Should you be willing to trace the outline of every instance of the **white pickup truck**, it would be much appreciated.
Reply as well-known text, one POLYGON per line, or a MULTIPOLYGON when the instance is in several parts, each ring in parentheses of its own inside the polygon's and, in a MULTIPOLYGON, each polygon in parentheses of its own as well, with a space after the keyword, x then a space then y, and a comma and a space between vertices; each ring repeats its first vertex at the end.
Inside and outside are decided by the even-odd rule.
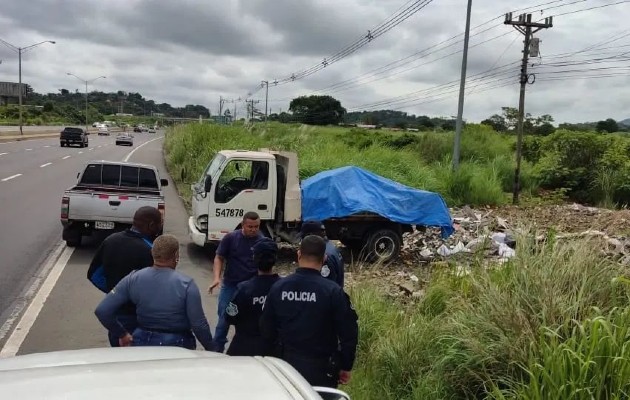
POLYGON ((414 231, 414 227, 438 226, 442 228, 443 236, 449 236, 453 231, 452 220, 445 202, 438 194, 407 187, 356 167, 350 166, 323 172, 301 183, 298 168, 297 153, 262 149, 260 151, 222 150, 217 153, 196 184, 192 185, 192 215, 188 222, 188 231, 192 241, 199 246, 220 241, 228 232, 239 228, 244 212, 255 211, 261 216, 261 231, 267 236, 279 241, 294 243, 299 242, 299 231, 303 220, 314 219, 323 221, 328 238, 338 240, 351 249, 362 253, 365 258, 385 262, 396 258, 402 248, 402 233, 414 231))
POLYGON ((69 246, 79 246, 83 236, 89 235, 95 230, 115 231, 124 229, 132 225, 134 215, 137 209, 144 206, 152 206, 160 210, 164 219, 165 207, 165 202, 162 188, 168 185, 168 180, 160 179, 157 167, 150 165, 125 162, 103 161, 94 161, 86 164, 84 170, 77 175, 78 183, 64 192, 61 205, 61 221, 63 228, 63 238, 69 246))

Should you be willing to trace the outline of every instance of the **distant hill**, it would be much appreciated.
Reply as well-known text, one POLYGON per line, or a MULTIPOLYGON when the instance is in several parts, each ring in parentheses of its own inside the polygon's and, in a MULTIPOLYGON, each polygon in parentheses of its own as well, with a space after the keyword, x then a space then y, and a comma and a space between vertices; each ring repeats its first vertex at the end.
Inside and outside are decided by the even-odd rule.
POLYGON ((630 127, 630 118, 623 120, 618 122, 619 125, 623 125, 627 127, 630 127))

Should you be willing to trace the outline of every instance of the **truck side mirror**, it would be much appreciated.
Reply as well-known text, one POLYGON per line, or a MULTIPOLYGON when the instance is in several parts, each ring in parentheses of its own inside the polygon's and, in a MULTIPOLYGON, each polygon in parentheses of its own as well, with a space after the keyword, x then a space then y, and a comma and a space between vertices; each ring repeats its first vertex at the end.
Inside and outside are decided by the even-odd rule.
POLYGON ((208 175, 208 176, 205 177, 204 186, 204 192, 207 193, 211 190, 212 184, 212 177, 208 175))
POLYGON ((165 187, 168 186, 168 180, 166 179, 160 179, 161 186, 165 187))

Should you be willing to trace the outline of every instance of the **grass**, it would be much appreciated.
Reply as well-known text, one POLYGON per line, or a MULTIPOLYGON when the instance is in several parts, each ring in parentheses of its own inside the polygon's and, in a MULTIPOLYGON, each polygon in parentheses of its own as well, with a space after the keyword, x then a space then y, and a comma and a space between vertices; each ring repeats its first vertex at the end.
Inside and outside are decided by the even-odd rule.
MULTIPOLYGON (((181 189, 184 199, 190 196, 189 185, 198 180, 207 164, 219 149, 258 149, 264 147, 298 152, 300 177, 303 179, 325 170, 348 165, 355 165, 406 185, 440 193, 450 206, 467 204, 474 205, 500 205, 507 201, 506 193, 511 191, 513 176, 513 162, 511 156, 511 138, 500 136, 486 127, 473 125, 466 127, 462 142, 462 159, 459 170, 453 172, 451 159, 452 133, 420 133, 416 134, 329 127, 320 127, 272 123, 256 125, 252 127, 190 124, 176 127, 168 134, 166 142, 167 164, 172 176, 179 177, 181 189)), ((537 188, 531 166, 525 162, 523 169, 524 192, 532 192, 537 188)))
POLYGON ((488 269, 476 264, 469 276, 459 277, 443 272, 434 274, 425 296, 419 304, 403 304, 391 299, 377 287, 362 284, 352 289, 351 295, 360 318, 360 340, 356 374, 346 390, 355 398, 368 399, 586 399, 597 398, 606 399, 627 398, 630 388, 630 327, 629 287, 618 279, 627 272, 620 266, 601 258, 594 242, 557 243, 551 238, 545 243, 538 243, 529 235, 519 238, 517 257, 499 269, 488 269))

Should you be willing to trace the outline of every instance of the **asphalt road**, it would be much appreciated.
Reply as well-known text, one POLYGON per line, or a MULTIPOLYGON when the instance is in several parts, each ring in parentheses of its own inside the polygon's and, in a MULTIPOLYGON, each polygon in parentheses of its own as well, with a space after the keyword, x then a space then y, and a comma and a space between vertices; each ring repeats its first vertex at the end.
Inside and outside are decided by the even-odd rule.
MULTIPOLYGON (((0 349, 11 338, 21 315, 37 296, 42 266, 53 250, 60 248, 61 226, 59 220, 60 202, 63 191, 74 184, 77 174, 86 162, 95 159, 122 160, 132 150, 141 146, 128 161, 148 163, 157 166, 162 177, 168 177, 162 155, 162 139, 146 142, 163 134, 135 133, 134 148, 114 146, 114 136, 102 137, 91 134, 89 148, 60 148, 57 139, 46 139, 0 144, 0 199, 2 206, 0 213, 4 229, 0 234, 0 327, 0 349)), ((106 334, 92 313, 103 295, 86 280, 87 267, 102 237, 94 237, 83 240, 83 246, 77 249, 65 248, 64 254, 70 256, 59 266, 60 276, 54 281, 50 295, 43 299, 43 308, 35 315, 30 315, 34 320, 19 344, 19 354, 79 348, 107 346, 106 334)), ((189 242, 186 229, 188 215, 172 184, 166 188, 166 215, 165 232, 177 235, 182 243, 179 271, 194 277, 203 291, 210 281, 209 254, 189 242)), ((204 308, 212 327, 216 326, 216 294, 204 296, 204 308)))

